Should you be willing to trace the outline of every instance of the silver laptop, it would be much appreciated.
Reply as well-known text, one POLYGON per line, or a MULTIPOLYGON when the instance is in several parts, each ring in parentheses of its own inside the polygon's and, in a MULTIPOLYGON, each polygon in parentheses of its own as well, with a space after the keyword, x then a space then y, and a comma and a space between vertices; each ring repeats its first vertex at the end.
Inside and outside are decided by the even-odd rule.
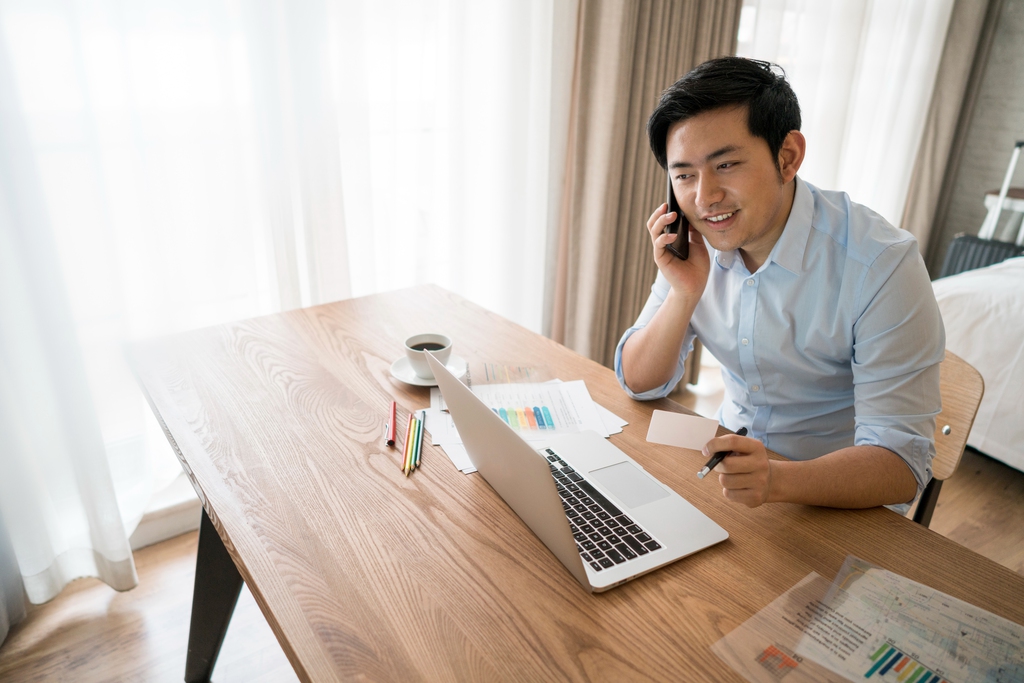
POLYGON ((594 431, 556 436, 537 451, 428 352, 427 357, 448 409, 474 466, 491 486, 589 592, 602 592, 726 539, 728 533, 668 487, 659 482, 623 452, 594 431))

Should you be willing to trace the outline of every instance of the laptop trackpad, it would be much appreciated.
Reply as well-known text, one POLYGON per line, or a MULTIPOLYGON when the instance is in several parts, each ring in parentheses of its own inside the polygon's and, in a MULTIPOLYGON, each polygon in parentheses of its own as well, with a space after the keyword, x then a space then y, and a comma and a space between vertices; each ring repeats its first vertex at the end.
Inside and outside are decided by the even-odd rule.
POLYGON ((653 481, 651 477, 631 462, 625 461, 613 465, 589 472, 587 477, 597 482, 605 489, 616 497, 629 508, 636 508, 669 496, 666 490, 653 481))

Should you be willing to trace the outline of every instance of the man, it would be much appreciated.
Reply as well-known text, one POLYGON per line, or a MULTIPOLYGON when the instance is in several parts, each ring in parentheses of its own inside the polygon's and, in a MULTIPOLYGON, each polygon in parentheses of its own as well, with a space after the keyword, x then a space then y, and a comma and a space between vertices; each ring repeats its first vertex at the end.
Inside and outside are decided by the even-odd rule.
POLYGON ((730 435, 710 440, 704 452, 732 451, 716 469, 726 499, 753 507, 783 501, 849 509, 888 505, 905 512, 930 478, 935 418, 940 409, 939 364, 944 354, 944 332, 931 285, 914 238, 842 193, 819 190, 796 176, 806 152, 797 99, 787 82, 766 63, 731 57, 705 61, 668 89, 648 121, 648 134, 656 159, 668 170, 677 203, 690 224, 688 260, 677 259, 665 246, 688 235, 663 232, 677 218, 663 203, 647 221, 659 272, 648 301, 635 325, 621 337, 614 363, 621 384, 633 398, 650 399, 667 395, 679 380, 696 336, 721 363, 726 396, 717 418, 730 430, 749 429, 749 437, 730 435), (766 447, 788 457, 788 461, 768 460, 766 447))

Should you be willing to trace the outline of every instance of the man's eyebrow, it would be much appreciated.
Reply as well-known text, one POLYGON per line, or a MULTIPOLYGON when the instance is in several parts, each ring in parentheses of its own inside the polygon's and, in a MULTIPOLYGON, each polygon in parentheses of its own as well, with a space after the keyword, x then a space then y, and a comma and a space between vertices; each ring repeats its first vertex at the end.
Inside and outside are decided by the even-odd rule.
MULTIPOLYGON (((717 158, 739 150, 740 148, 735 145, 727 145, 707 155, 704 160, 706 162, 711 161, 717 158)), ((689 168, 693 166, 692 162, 678 161, 670 164, 670 168, 674 169, 681 168, 689 168)))

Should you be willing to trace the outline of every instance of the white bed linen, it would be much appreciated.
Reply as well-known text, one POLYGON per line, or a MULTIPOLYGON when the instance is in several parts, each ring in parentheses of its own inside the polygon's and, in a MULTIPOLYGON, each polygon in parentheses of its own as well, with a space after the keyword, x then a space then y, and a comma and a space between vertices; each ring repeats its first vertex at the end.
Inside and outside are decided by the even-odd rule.
POLYGON ((985 384, 984 395, 967 444, 1024 472, 1024 257, 1018 257, 987 267, 936 280, 933 285, 946 330, 946 348, 967 361, 981 373, 985 384))

